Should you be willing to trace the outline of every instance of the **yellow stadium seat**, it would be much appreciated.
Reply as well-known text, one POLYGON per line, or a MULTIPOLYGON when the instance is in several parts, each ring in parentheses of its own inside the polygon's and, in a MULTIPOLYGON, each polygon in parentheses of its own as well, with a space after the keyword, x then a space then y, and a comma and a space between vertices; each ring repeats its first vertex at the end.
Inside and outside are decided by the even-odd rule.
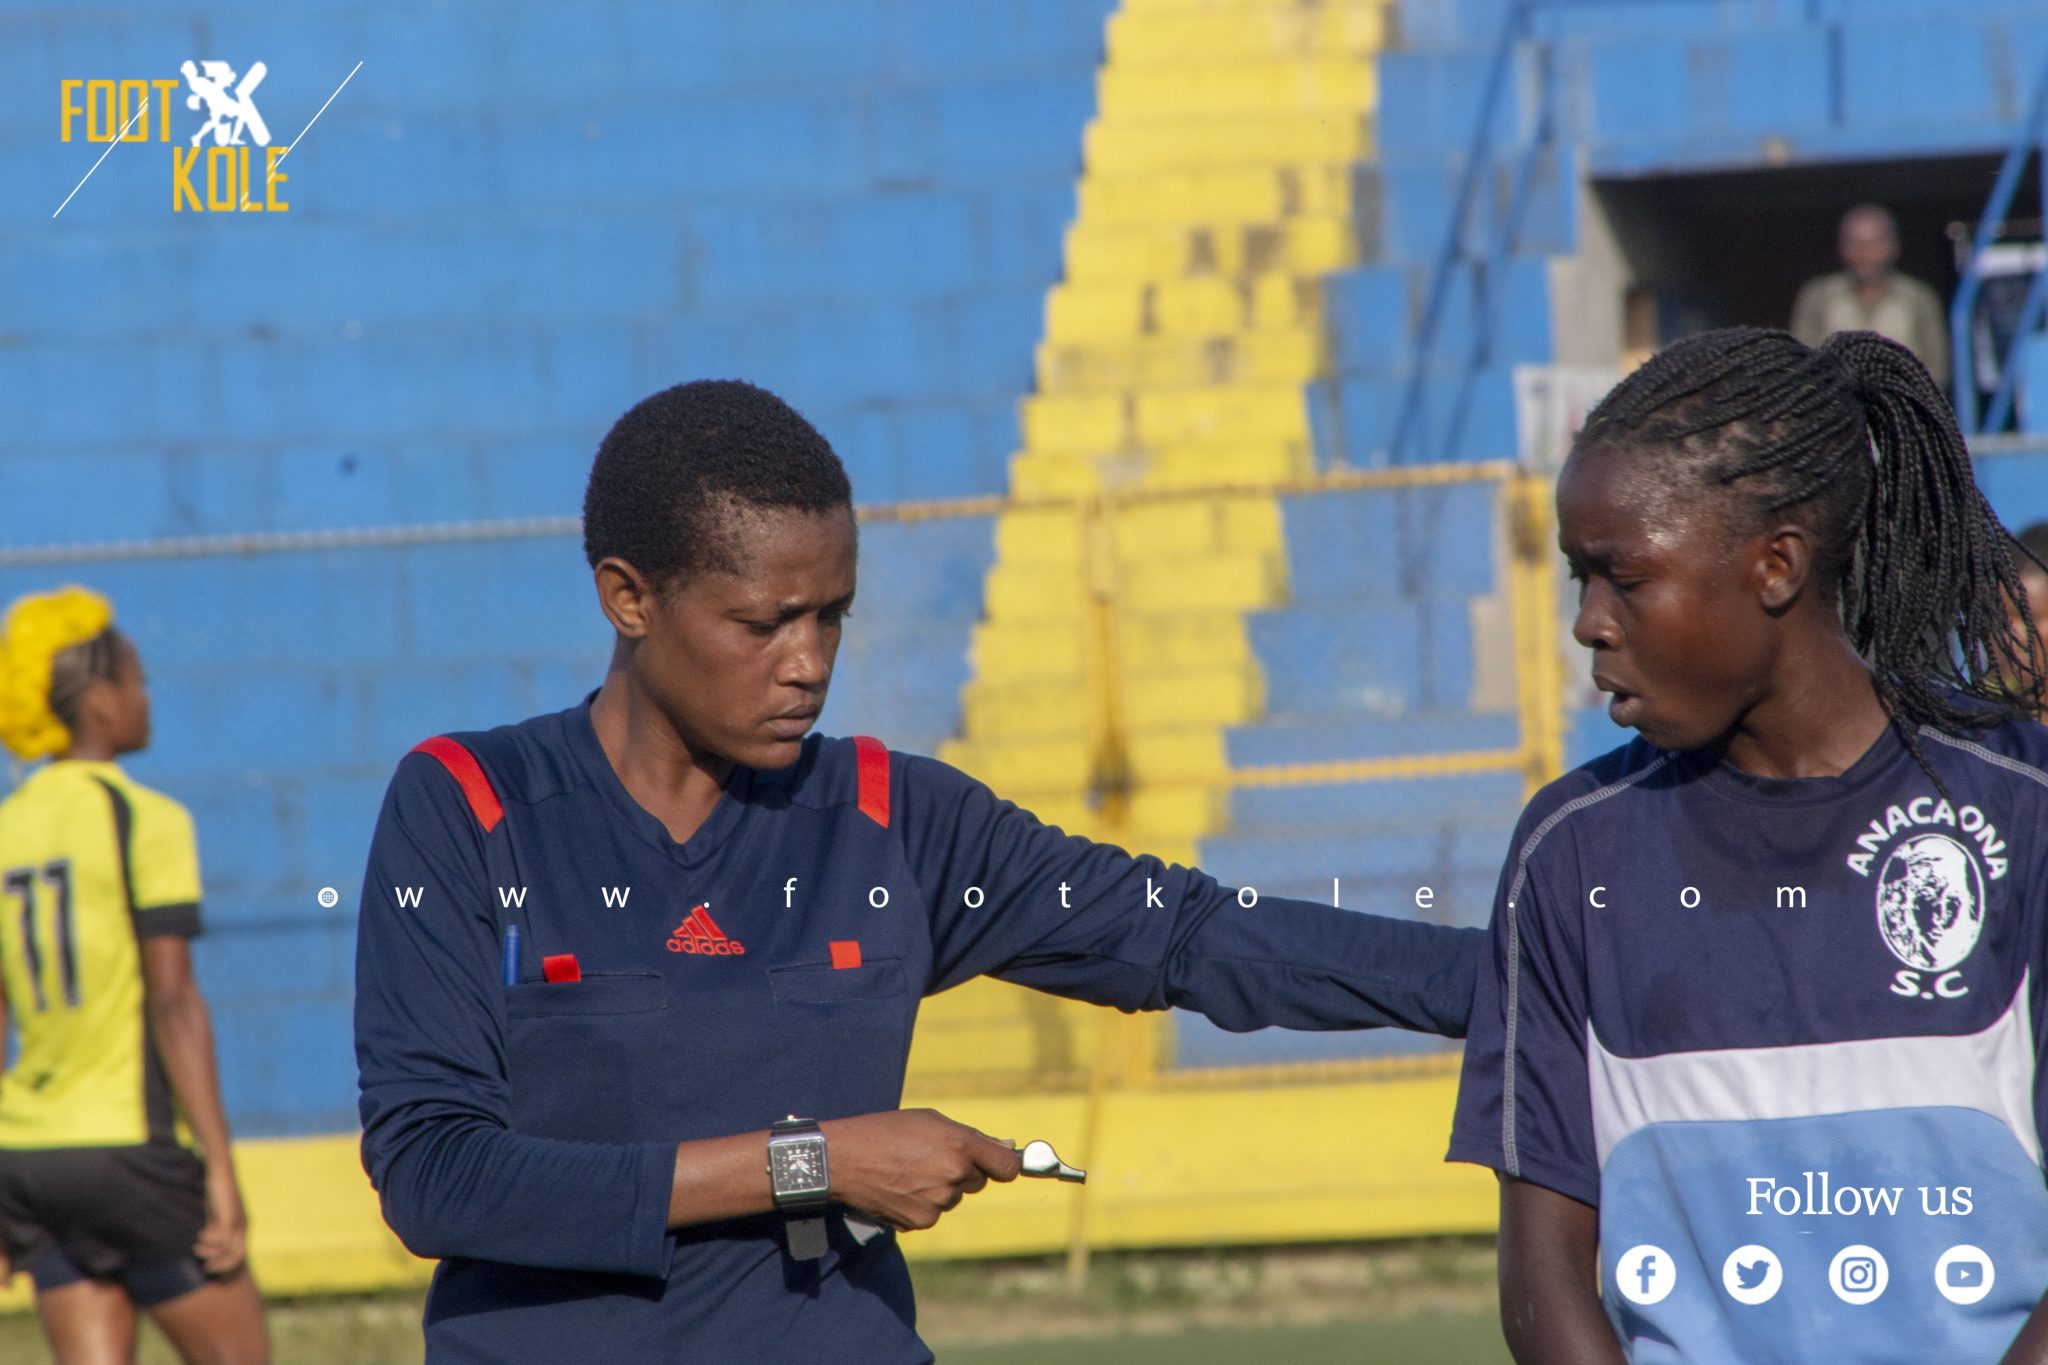
POLYGON ((1182 671, 1212 663, 1237 665, 1250 663, 1253 657, 1244 618, 1241 612, 1220 610, 1184 610, 1164 613, 1126 612, 1119 618, 1116 639, 1119 663, 1126 672, 1140 672, 1148 668, 1171 672, 1182 671))
POLYGON ((992 620, 1032 617, 1070 620, 1080 615, 1085 602, 1083 574, 1081 564, 1014 564, 998 560, 985 579, 985 609, 992 620))
POLYGON ((1376 97, 1376 71, 1370 63, 1344 58, 1297 60, 1271 58, 1217 61, 1168 67, 1104 67, 1098 80, 1098 106, 1103 119, 1173 115, 1250 115, 1309 110, 1349 117, 1372 112, 1376 97))
POLYGON ((1035 453, 1101 454, 1127 447, 1131 434, 1130 403, 1124 395, 1066 394, 1041 394, 1025 399, 1021 408, 1021 423, 1026 448, 1035 453))
POLYGON ((1226 749, 1220 729, 1211 725, 1182 729, 1150 729, 1131 735, 1127 747, 1127 760, 1134 781, 1142 786, 1179 785, 1218 786, 1228 770, 1226 749))
POLYGON ((1058 285, 1047 295, 1045 333, 1047 341, 1059 343, 1119 342, 1147 332, 1145 291, 1142 284, 1082 284, 1058 285))
POLYGON ((1083 545, 1081 520, 1074 510, 1047 507, 1011 510, 998 519, 995 541, 998 556, 1005 562, 1024 562, 1042 560, 1061 562, 1073 561, 1082 553, 1083 545))
POLYGON ((1231 386, 1136 394, 1134 421, 1136 443, 1147 447, 1200 442, 1307 441, 1309 434, 1306 402, 1299 386, 1231 386))
POLYGON ((1162 672, 1151 670, 1126 675, 1125 687, 1136 691, 1144 704, 1130 709, 1127 732, 1135 734, 1153 730, 1179 730, 1201 725, 1222 726, 1242 724, 1257 717, 1263 707, 1265 687, 1262 673, 1255 663, 1249 661, 1234 667, 1211 664, 1187 672, 1162 672))
POLYGON ((1049 455, 1025 452, 1012 457, 1010 465, 1011 496, 1022 499, 1084 497, 1099 490, 1102 484, 1102 472, 1098 462, 1086 456, 1070 454, 1049 455))
POLYGON ((1085 129, 1083 155, 1089 176, 1123 177, 1176 171, 1293 164, 1350 164, 1370 154, 1373 135, 1372 119, 1363 115, 1348 117, 1315 112, 1284 112, 1256 117, 1230 116, 1128 117, 1118 120, 1096 119, 1085 129))
POLYGON ((975 736, 968 740, 953 741, 941 746, 940 757, 1004 795, 1044 815, 1043 797, 1063 798, 1080 806, 1079 793, 1084 790, 1090 776, 1092 757, 1087 740, 1080 736, 1028 739, 975 736))
POLYGON ((1349 217, 1300 215, 1278 223, 1180 226, 1166 225, 1107 227, 1079 221, 1069 229, 1066 240, 1067 281, 1077 284, 1132 283, 1194 275, 1235 276, 1277 271, 1293 274, 1321 274, 1351 266, 1358 260, 1358 231, 1349 217))
POLYGON ((1236 57, 1277 58, 1366 57, 1383 48, 1387 35, 1386 10, 1379 0, 1354 0, 1317 6, 1194 8, 1167 11, 1128 7, 1108 20, 1106 39, 1109 60, 1118 66, 1183 65, 1191 62, 1226 60, 1236 57))
POLYGON ((1126 566, 1121 576, 1122 599, 1135 611, 1162 611, 1177 608, 1213 609, 1223 607, 1249 609, 1274 605, 1284 600, 1286 576, 1284 557, 1263 551, 1232 551, 1197 557, 1151 560, 1142 564, 1126 566))
POLYGON ((1054 680, 1027 678, 1002 682, 975 680, 962 689, 961 702, 964 727, 969 734, 986 734, 1020 738, 1084 735, 1088 732, 1091 695, 1084 677, 1054 680))
POLYGON ((1168 556, 1194 557, 1210 553, 1247 550, 1271 553, 1281 550, 1283 541, 1279 508, 1271 496, 1239 495, 1134 503, 1119 510, 1113 532, 1120 562, 1137 563, 1168 556))
POLYGON ((1326 355, 1322 331, 1293 327, 1210 336, 1147 336, 1120 344, 1040 346, 1037 369, 1041 392, 1095 392, 1240 384, 1302 384, 1324 370, 1326 355))
POLYGON ((1219 443, 1197 441, 1164 446, 1154 455, 1149 476, 1150 485, 1160 488, 1186 488, 1242 483, 1275 483, 1308 475, 1313 465, 1305 439, 1284 441, 1219 443))
POLYGON ((1080 194, 1080 219, 1104 227, 1194 223, 1213 224, 1270 222, 1298 215, 1348 215, 1351 211, 1353 178, 1347 165, 1306 163, 1271 166, 1247 166, 1141 174, 1085 176, 1080 194))
POLYGON ((1062 618, 1016 618, 982 621, 974 627, 969 654, 978 677, 1018 680, 1030 678, 1062 683, 1084 677, 1090 645, 1086 637, 1086 623, 1074 615, 1062 618))
POLYGON ((1170 784, 1138 787, 1131 797, 1131 821, 1137 840, 1156 850, 1163 845, 1180 845, 1174 854, 1158 850, 1155 856, 1194 865, 1197 841, 1228 829, 1229 804, 1226 792, 1205 784, 1170 784))

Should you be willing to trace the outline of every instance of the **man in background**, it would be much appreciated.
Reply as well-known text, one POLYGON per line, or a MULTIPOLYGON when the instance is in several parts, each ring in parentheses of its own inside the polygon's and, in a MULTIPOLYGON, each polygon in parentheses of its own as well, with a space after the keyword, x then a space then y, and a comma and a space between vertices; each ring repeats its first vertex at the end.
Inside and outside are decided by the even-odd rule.
POLYGON ((1872 330, 1911 349, 1946 390, 1950 379, 1949 341, 1945 312, 1939 296, 1928 284, 1896 270, 1900 244, 1894 218, 1886 208, 1866 203, 1850 209, 1841 220, 1837 245, 1844 270, 1810 280, 1797 295, 1789 330, 1803 343, 1816 347, 1831 333, 1850 330, 1872 330))

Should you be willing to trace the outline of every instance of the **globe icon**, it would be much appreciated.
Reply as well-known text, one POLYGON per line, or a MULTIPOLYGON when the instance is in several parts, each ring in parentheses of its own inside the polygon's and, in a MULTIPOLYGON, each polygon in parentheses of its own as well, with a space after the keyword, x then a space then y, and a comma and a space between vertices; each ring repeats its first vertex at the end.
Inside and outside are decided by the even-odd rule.
POLYGON ((1933 972, 1946 971, 1962 962, 1972 952, 1982 928, 1983 887, 1975 859, 1965 847, 1945 835, 1929 833, 1905 841, 1890 854, 1880 872, 1877 900, 1879 930, 1895 955, 1909 966, 1933 972))

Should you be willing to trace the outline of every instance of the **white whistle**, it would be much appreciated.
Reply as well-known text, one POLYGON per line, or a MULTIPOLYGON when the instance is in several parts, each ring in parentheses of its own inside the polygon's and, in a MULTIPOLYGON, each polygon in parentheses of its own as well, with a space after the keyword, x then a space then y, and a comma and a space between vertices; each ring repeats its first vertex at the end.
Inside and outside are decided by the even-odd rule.
POLYGON ((1085 1171, 1068 1165, 1059 1158, 1051 1144, 1043 1140, 1033 1140, 1020 1151, 1020 1173, 1026 1176, 1056 1179, 1073 1183, 1085 1183, 1087 1176, 1085 1171))

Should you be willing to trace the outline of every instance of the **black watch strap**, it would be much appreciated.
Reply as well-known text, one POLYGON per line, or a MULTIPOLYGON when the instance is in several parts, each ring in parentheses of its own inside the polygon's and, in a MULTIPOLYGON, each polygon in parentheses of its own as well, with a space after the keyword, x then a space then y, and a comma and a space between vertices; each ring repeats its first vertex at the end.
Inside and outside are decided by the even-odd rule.
POLYGON ((825 1214, 821 1213, 807 1215, 786 1214, 784 1219, 789 1255, 796 1260, 816 1260, 823 1257, 829 1246, 825 1214))

